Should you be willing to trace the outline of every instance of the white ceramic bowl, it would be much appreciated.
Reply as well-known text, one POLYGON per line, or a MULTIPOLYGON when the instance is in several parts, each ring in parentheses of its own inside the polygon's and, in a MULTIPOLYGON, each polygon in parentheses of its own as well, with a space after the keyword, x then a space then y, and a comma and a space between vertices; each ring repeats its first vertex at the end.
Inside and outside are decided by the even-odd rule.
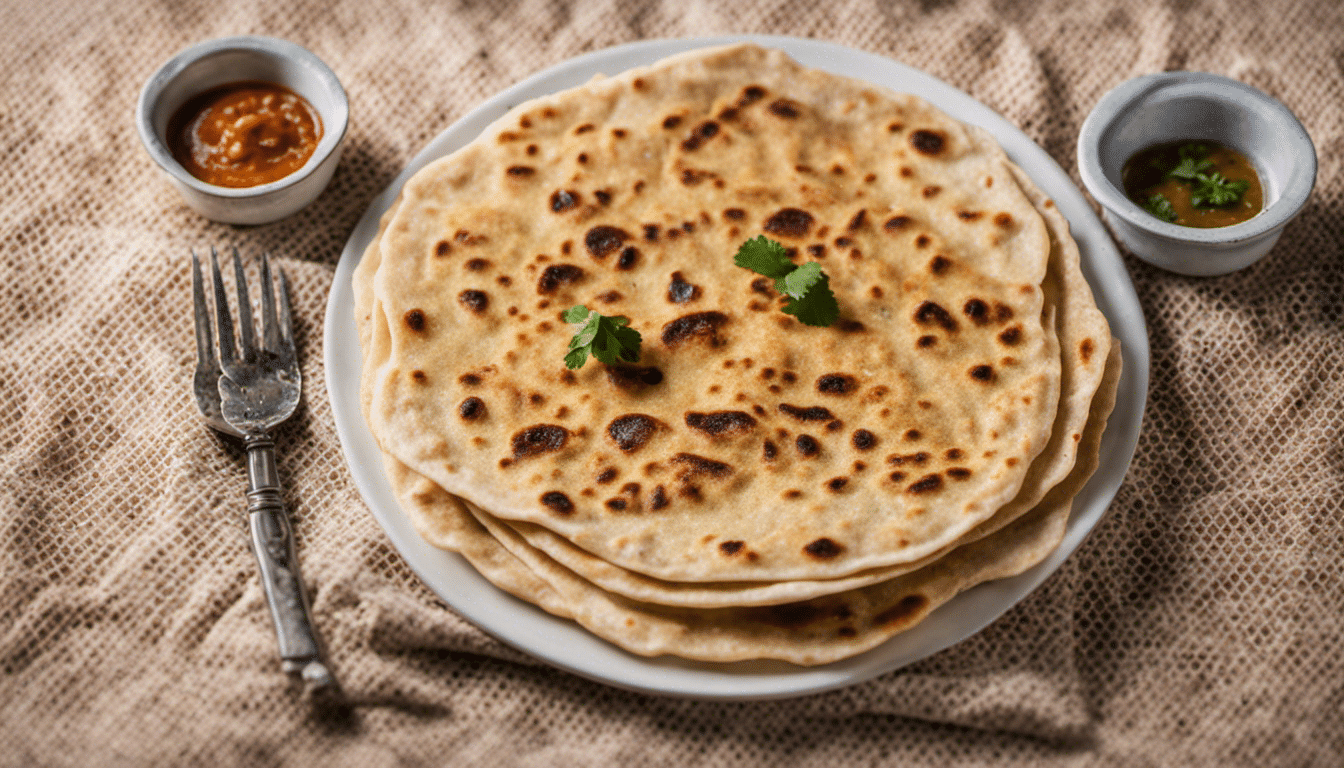
POLYGON ((210 219, 233 224, 263 224, 289 216, 312 202, 328 184, 336 167, 348 125, 349 109, 347 97, 335 74, 313 53, 289 41, 257 36, 238 36, 205 41, 181 51, 153 74, 143 88, 137 106, 136 120, 139 134, 150 156, 168 175, 190 207, 210 219), (191 97, 216 86, 244 80, 264 80, 284 85, 306 99, 322 117, 323 134, 312 156, 301 168, 280 180, 252 187, 234 188, 211 185, 190 174, 173 158, 166 141, 166 127, 174 112, 191 97))
POLYGON ((1080 133, 1077 152, 1080 175, 1089 192, 1103 206, 1103 217, 1121 242, 1138 257, 1161 268, 1186 275, 1209 276, 1230 273, 1256 262, 1272 248, 1286 225, 1304 206, 1314 185, 1317 166, 1315 148, 1301 123, 1283 104, 1256 89, 1224 76, 1199 72, 1169 72, 1139 77, 1125 82, 1105 95, 1087 118, 1080 133), (1173 224, 1153 216, 1124 195, 1122 167, 1134 154, 1155 144, 1184 140, 1205 140, 1224 144, 1251 159, 1264 189, 1264 209, 1253 218, 1232 226, 1202 229, 1173 224))

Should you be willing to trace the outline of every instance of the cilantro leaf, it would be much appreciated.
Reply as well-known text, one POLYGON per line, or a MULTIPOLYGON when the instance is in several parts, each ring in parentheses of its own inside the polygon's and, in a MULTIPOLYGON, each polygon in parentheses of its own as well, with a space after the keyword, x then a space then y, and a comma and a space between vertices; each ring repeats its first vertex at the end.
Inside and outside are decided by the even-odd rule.
POLYGON ((1224 207, 1237 203, 1249 186, 1248 182, 1244 180, 1230 181, 1219 173, 1215 172, 1211 174, 1199 174, 1195 180, 1195 186, 1191 194, 1192 205, 1199 207, 1224 207))
POLYGON ((829 278, 817 269, 819 279, 814 282, 803 296, 792 300, 780 311, 795 316, 801 322, 807 325, 822 327, 830 326, 838 319, 839 313, 838 303, 829 286, 829 278))
POLYGON ((825 279, 818 262, 808 262, 797 267, 783 277, 777 279, 775 287, 780 292, 788 295, 794 299, 802 299, 819 280, 825 279))
POLYGON ((1179 163, 1167 173, 1167 176, 1189 181, 1194 181, 1200 175, 1215 168, 1213 162, 1207 159, 1183 156, 1179 163))
POLYGON ((781 309, 784 313, 796 316, 804 324, 824 327, 834 323, 839 313, 838 304, 819 263, 811 261, 797 266, 789 259, 786 249, 779 243, 761 235, 742 243, 734 259, 736 265, 774 279, 774 289, 789 297, 789 303, 781 309))
POLYGON ((1169 200, 1163 194, 1155 194, 1150 196, 1144 204, 1144 208, 1150 213, 1157 217, 1169 222, 1175 222, 1178 216, 1169 200))
POLYGON ((735 264, 767 277, 781 279, 797 268, 789 259, 783 245, 761 235, 742 243, 734 259, 735 264))
POLYGON ((566 322, 584 324, 569 342, 569 351, 564 358, 567 369, 576 369, 582 367, 590 354, 599 361, 611 365, 627 362, 637 362, 640 357, 639 349, 642 339, 638 331, 628 327, 629 319, 617 316, 609 317, 577 304, 562 315, 566 322))

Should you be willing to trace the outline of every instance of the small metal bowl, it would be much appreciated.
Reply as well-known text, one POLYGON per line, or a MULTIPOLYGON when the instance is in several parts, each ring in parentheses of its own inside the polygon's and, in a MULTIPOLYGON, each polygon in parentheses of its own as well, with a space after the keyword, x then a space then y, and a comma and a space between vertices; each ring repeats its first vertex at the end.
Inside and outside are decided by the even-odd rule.
POLYGON ((209 219, 234 224, 263 224, 289 216, 312 202, 326 187, 337 165, 349 118, 348 98, 334 73, 313 53, 294 43, 269 37, 239 36, 201 42, 178 53, 149 78, 138 99, 136 122, 140 137, 152 159, 166 172, 189 206, 209 219), (213 87, 245 80, 270 81, 287 87, 307 100, 321 117, 324 132, 313 154, 301 168, 279 180, 252 187, 234 188, 209 184, 193 176, 172 157, 165 135, 170 118, 188 99, 213 87))
POLYGON ((1200 276, 1223 275, 1243 268, 1262 258, 1275 244, 1287 223, 1301 211, 1314 185, 1318 163, 1313 143, 1296 117, 1281 103, 1258 90, 1230 78, 1203 72, 1170 72, 1139 77, 1122 83, 1102 98, 1082 125, 1077 148, 1080 175, 1089 192, 1103 206, 1103 216, 1119 240, 1134 254, 1150 264, 1181 274, 1200 276), (1263 211, 1245 222, 1218 228, 1194 228, 1169 223, 1150 214, 1126 196, 1122 181, 1122 167, 1134 154, 1153 145, 1186 140, 1214 141, 1242 153, 1255 165, 1264 193, 1263 211))

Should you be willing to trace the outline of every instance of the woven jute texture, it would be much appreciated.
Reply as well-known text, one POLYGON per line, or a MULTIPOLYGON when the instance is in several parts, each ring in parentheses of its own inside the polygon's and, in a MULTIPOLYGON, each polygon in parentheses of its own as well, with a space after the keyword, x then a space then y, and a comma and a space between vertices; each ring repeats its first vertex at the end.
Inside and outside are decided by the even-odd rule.
POLYGON ((11 0, 0 4, 0 693, 0 766, 795 765, 1344 766, 1344 328, 1344 7, 1335 2, 1028 2, 924 0, 918 3, 666 0, 476 2, 237 0, 227 2, 11 0), (357 493, 340 452, 321 365, 323 312, 340 250, 370 201, 429 139, 491 94, 566 57, 631 40, 738 32, 791 34, 835 41, 919 67, 970 93, 1017 124, 1069 170, 1083 117, 1106 90, 1131 76, 1169 69, 1204 69, 1241 79, 1279 98, 1301 117, 1322 158, 1314 197, 1267 259, 1233 276, 1196 280, 1162 272, 1126 255, 1152 342, 1152 380, 1139 450, 1117 499, 1087 542, 1043 587, 977 636, 922 662, 849 689, 780 702, 704 703, 635 694, 578 679, 505 647, 449 610, 408 570, 357 493), (210 223, 187 209, 140 146, 132 120, 138 89, 158 65, 191 42, 241 32, 280 36, 309 47, 335 69, 349 93, 353 118, 344 157, 330 187, 315 204, 286 221, 250 229, 210 223), (195 358, 187 249, 214 244, 275 253, 290 279, 306 387, 300 413, 278 432, 280 468, 319 628, 353 708, 341 717, 315 715, 277 665, 275 640, 243 527, 245 469, 240 446, 202 427, 189 388, 195 358))

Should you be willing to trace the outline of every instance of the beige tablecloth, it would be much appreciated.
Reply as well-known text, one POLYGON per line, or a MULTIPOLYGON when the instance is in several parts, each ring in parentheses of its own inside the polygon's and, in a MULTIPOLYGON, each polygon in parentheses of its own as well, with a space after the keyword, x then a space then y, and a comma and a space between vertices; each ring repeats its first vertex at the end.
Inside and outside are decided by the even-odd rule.
POLYGON ((1344 446, 1344 175, 1344 7, 1335 2, 1023 2, 923 0, 919 3, 611 0, 603 2, 198 2, 11 0, 0 6, 0 766, 492 765, 1065 765, 1344 766, 1344 446), (370 201, 432 137, 488 96, 537 70, 582 52, 638 39, 738 32, 782 33, 831 40, 919 67, 970 93, 1016 123, 1073 173, 1076 132, 1089 109, 1108 88, 1134 75, 1181 67, 1225 73, 1274 94, 1302 118, 1322 158, 1316 194, 1268 259, 1231 277, 1196 280, 1162 272, 1126 256, 1152 338, 1152 384, 1138 453, 1114 504, 1085 545, 1037 592, 974 638, 907 668, 841 691, 766 703, 704 703, 623 692, 560 672, 503 646, 449 610, 412 575, 360 498, 342 459, 324 381, 321 335, 325 302, 341 248, 370 201), (141 148, 131 118, 142 81, 176 50, 203 39, 237 33, 273 34, 308 46, 335 69, 350 95, 353 118, 344 158, 328 191, 311 207, 282 223, 246 229, 207 222, 186 208, 141 148), (344 717, 315 716, 277 666, 274 637, 244 533, 242 451, 198 422, 189 386, 194 360, 187 249, 216 243, 279 254, 291 280, 306 387, 300 414, 278 433, 282 471, 318 625, 353 707, 344 717))

